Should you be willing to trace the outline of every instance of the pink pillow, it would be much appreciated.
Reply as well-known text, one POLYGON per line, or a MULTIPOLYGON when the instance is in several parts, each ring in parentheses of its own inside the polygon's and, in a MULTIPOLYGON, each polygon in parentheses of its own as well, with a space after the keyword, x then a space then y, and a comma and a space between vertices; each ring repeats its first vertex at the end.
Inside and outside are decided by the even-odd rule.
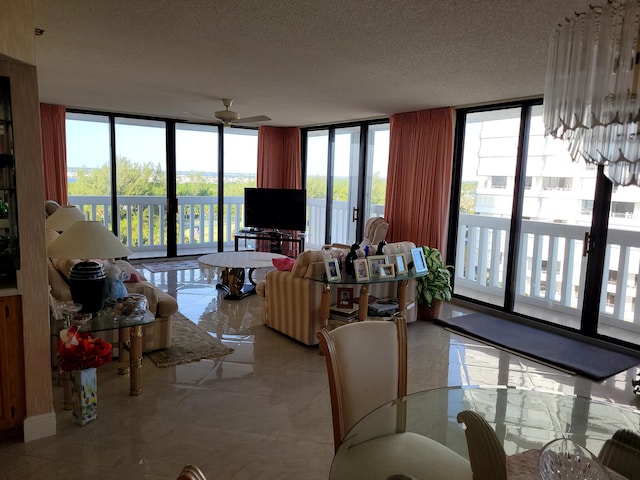
POLYGON ((123 272, 122 275, 122 281, 126 283, 137 283, 141 282, 141 280, 139 276, 136 272, 123 272))
POLYGON ((290 271, 292 270, 295 263, 295 259, 286 257, 288 258, 273 258, 272 261, 273 264, 276 269, 282 271, 290 271))

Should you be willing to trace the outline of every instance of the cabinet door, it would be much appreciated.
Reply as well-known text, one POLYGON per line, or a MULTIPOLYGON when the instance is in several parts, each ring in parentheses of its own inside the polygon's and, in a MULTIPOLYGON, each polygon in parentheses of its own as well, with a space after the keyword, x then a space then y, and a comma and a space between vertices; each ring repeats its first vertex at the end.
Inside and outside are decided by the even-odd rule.
POLYGON ((11 296, 9 297, 0 297, 0 438, 3 431, 15 430, 21 432, 21 427, 26 415, 26 408, 24 370, 23 326, 21 302, 21 296, 11 296))

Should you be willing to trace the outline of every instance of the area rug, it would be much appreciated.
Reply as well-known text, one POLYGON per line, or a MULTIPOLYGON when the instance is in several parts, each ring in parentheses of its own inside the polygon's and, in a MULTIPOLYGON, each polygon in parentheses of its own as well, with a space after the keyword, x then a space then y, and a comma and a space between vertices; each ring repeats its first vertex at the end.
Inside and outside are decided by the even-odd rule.
POLYGON ((615 351, 549 331, 494 317, 486 314, 477 313, 438 321, 443 325, 452 330, 493 345, 576 374, 580 374, 597 381, 604 379, 640 364, 640 356, 635 356, 615 351))
POLYGON ((198 260, 177 260, 173 261, 155 262, 143 263, 142 266, 148 270, 154 273, 179 270, 195 269, 199 268, 198 260))
POLYGON ((166 367, 198 361, 202 359, 213 358, 227 355, 233 352, 233 349, 227 347, 220 341, 212 336, 207 332, 196 325, 182 314, 178 312, 173 316, 171 328, 172 328, 172 346, 166 349, 152 352, 146 355, 159 367, 166 367))

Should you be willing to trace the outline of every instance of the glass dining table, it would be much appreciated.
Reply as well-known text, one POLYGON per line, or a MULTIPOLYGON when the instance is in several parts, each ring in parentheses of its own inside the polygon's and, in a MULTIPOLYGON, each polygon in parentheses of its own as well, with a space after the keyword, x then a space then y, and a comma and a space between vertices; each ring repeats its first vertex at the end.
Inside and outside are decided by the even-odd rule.
MULTIPOLYGON (((469 455, 465 433, 465 425, 457 420, 458 413, 467 410, 476 412, 483 416, 494 430, 506 456, 518 456, 523 470, 518 478, 540 478, 538 471, 538 458, 540 450, 555 439, 566 438, 597 455, 602 452, 606 442, 617 432, 632 432, 640 435, 640 412, 629 407, 573 395, 539 391, 503 386, 437 388, 414 393, 381 406, 362 418, 347 434, 335 453, 329 479, 334 480, 365 478, 372 480, 394 478, 416 478, 445 479, 470 478, 469 455)), ((635 444, 624 461, 640 469, 640 445, 635 444)), ((613 472, 611 479, 628 478, 613 472)))

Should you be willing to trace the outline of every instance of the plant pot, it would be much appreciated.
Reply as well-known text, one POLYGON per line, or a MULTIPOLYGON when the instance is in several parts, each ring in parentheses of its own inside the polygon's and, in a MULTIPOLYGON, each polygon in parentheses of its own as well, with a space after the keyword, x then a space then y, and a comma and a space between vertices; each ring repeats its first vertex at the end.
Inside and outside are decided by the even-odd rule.
POLYGON ((88 368, 80 370, 73 370, 70 372, 71 376, 71 384, 73 407, 73 422, 83 425, 97 418, 97 373, 96 368, 88 368))
POLYGON ((431 320, 439 318, 440 312, 441 312, 442 302, 440 301, 434 301, 431 306, 424 304, 417 304, 417 320, 431 320))

